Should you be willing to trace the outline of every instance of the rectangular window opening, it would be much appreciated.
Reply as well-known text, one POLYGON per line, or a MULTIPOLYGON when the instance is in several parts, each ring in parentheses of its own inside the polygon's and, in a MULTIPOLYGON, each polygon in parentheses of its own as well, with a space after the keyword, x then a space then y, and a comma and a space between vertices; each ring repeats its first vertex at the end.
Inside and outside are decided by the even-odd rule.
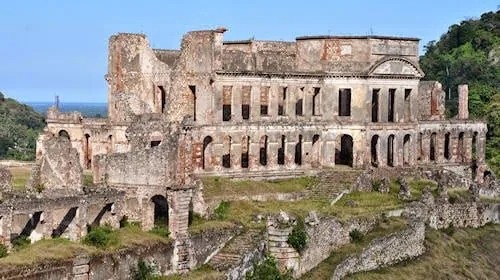
POLYGON ((261 86, 260 103, 260 115, 263 116, 267 116, 268 114, 268 109, 269 91, 269 87, 267 86, 263 86, 262 88, 261 86))
POLYGON ((379 120, 378 116, 379 108, 379 95, 380 89, 373 89, 372 92, 372 122, 378 122, 379 120))
POLYGON ((280 97, 278 101, 278 115, 281 116, 285 116, 286 114, 286 106, 287 94, 288 88, 286 87, 280 87, 280 97))
POLYGON ((163 86, 157 86, 160 92, 161 106, 160 110, 162 114, 163 112, 164 114, 166 107, 165 109, 166 101, 166 94, 165 90, 163 86))
POLYGON ((404 103, 405 105, 404 118, 405 122, 407 122, 411 121, 411 107, 410 103, 411 97, 411 93, 412 89, 405 89, 404 103))
POLYGON ((388 122, 394 122, 394 111, 395 95, 396 89, 389 89, 388 104, 388 122))
POLYGON ((351 114, 351 89, 347 89, 345 88, 339 90, 339 116, 350 116, 351 114))
POLYGON ((196 91, 196 86, 192 85, 189 85, 189 88, 192 94, 193 98, 193 121, 196 121, 196 104, 197 100, 196 91))
POLYGON ((231 119, 231 114, 232 94, 232 86, 223 86, 223 106, 222 110, 223 116, 223 121, 230 121, 231 119))
POLYGON ((315 116, 320 115, 320 107, 321 109, 320 100, 320 89, 319 87, 315 87, 313 88, 312 111, 312 115, 315 116))
POLYGON ((250 109, 251 91, 251 87, 249 86, 243 86, 242 89, 242 97, 241 95, 242 103, 242 108, 241 106, 242 114, 242 119, 245 120, 249 120, 250 116, 250 109))

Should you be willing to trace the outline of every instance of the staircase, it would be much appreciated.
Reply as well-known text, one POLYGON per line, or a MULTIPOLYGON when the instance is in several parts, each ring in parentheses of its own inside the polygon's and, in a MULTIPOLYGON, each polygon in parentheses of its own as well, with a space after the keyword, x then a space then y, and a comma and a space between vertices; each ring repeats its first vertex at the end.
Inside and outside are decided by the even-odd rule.
POLYGON ((363 172, 363 170, 353 169, 349 167, 345 166, 336 166, 335 168, 324 170, 317 174, 318 183, 311 188, 309 198, 316 200, 323 200, 327 199, 330 200, 335 198, 341 194, 344 190, 350 190, 352 185, 356 180, 359 175, 363 172))
POLYGON ((209 266, 218 271, 227 271, 235 267, 240 264, 243 259, 245 255, 253 251, 258 248, 260 241, 263 240, 263 231, 256 229, 250 229, 238 236, 237 236, 232 240, 208 262, 209 266))

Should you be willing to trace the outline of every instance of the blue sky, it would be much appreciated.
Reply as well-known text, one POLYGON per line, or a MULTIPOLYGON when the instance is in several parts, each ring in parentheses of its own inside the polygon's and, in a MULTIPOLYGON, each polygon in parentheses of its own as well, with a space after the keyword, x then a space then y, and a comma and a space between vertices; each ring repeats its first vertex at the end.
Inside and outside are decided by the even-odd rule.
POLYGON ((250 38, 293 41, 299 35, 363 35, 370 34, 418 37, 422 39, 421 47, 431 40, 437 40, 451 24, 497 9, 498 0, 431 0, 337 1, 333 0, 327 1, 263 1, 259 0, 241 1, 155 1, 101 0, 71 1, 31 0, 2 1, 0 13, 0 91, 6 95, 22 101, 52 101, 56 94, 60 96, 62 102, 105 102, 107 98, 107 85, 104 79, 107 68, 107 42, 110 35, 120 32, 139 32, 147 34, 154 48, 179 48, 181 35, 189 30, 208 29, 224 26, 230 30, 224 34, 226 40, 246 39, 250 38))

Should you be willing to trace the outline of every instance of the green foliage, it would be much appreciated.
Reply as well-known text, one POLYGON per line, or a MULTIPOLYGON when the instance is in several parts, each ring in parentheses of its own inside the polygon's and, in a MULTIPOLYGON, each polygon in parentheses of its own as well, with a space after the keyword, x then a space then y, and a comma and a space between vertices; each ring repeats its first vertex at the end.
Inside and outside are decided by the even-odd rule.
POLYGON ((246 280, 289 280, 293 279, 290 273, 286 273, 282 274, 279 270, 276 263, 275 259, 271 256, 266 256, 263 262, 258 264, 254 264, 253 271, 246 274, 246 280))
MULTIPOLYGON (((8 255, 8 251, 7 247, 3 244, 0 243, 0 258, 6 257, 8 255)), ((0 94, 0 99, 1 101, 1 97, 2 97, 0 94)))
POLYGON ((221 220, 227 218, 228 213, 230 204, 230 202, 226 201, 221 201, 217 208, 214 211, 215 218, 221 220))
POLYGON ((362 242, 364 238, 364 234, 360 231, 358 229, 354 229, 349 233, 351 240, 351 242, 356 243, 360 243, 362 242))
POLYGON ((31 244, 31 240, 30 240, 29 236, 25 235, 20 235, 12 241, 12 246, 17 250, 24 248, 31 244))
POLYGON ((455 232, 456 231, 454 226, 453 225, 449 225, 448 227, 443 229, 443 232, 449 236, 453 236, 453 235, 455 232))
POLYGON ((168 227, 163 225, 155 225, 149 232, 162 237, 167 238, 168 238, 170 233, 168 227))
POLYGON ((1 92, 0 95, 0 159, 33 160, 35 157, 36 140, 40 131, 42 130, 45 125, 44 120, 42 115, 36 112, 30 107, 24 104, 19 103, 13 99, 5 98, 1 92))
POLYGON ((289 235, 287 241, 295 250, 300 253, 305 248, 307 241, 308 237, 304 224, 302 220, 297 220, 297 224, 289 235))
POLYGON ((84 244, 100 248, 104 248, 118 244, 119 240, 116 234, 108 224, 104 226, 92 226, 83 240, 84 244))
POLYGON ((131 270, 131 275, 133 280, 152 280, 159 279, 155 274, 156 272, 154 266, 153 266, 147 262, 142 259, 141 258, 138 262, 136 267, 132 267, 131 270))
POLYGON ((455 24, 450 27, 447 33, 443 34, 438 42, 432 41, 425 46, 426 52, 420 59, 420 64, 426 75, 425 79, 441 81, 446 92, 450 89, 451 99, 446 102, 448 116, 454 116, 457 112, 457 88, 459 84, 469 83, 469 110, 471 118, 481 118, 486 119, 488 126, 486 157, 490 166, 496 174, 500 174, 500 124, 500 58, 500 11, 484 13, 479 19, 471 19, 463 21, 459 24, 455 24))

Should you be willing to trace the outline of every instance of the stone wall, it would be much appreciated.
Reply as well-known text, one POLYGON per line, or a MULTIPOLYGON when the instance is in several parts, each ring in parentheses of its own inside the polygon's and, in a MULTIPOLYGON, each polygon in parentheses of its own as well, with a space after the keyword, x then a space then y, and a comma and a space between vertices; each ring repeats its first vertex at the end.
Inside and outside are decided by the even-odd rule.
POLYGON ((500 220, 500 205, 477 202, 459 203, 452 204, 445 202, 447 203, 436 203, 436 205, 431 208, 428 214, 428 223, 431 228, 437 229, 446 228, 452 226, 457 228, 468 227, 476 228, 482 226, 490 222, 498 223, 500 220))
POLYGON ((346 276, 357 272, 373 270, 391 265, 421 255, 425 250, 424 244, 425 234, 425 226, 423 222, 417 222, 410 225, 407 229, 373 241, 366 247, 360 255, 349 257, 338 265, 335 270, 332 279, 341 279, 346 276))
MULTIPOLYGON (((136 268, 138 261, 143 260, 152 265, 159 274, 164 275, 176 273, 173 261, 175 251, 173 242, 161 243, 139 246, 121 249, 115 252, 109 253, 104 253, 87 256, 81 256, 65 260, 55 261, 48 261, 41 264, 27 265, 23 266, 17 265, 0 265, 0 279, 19 280, 27 279, 46 280, 58 279, 65 280, 81 280, 85 279, 94 280, 108 279, 109 280, 122 280, 131 279, 131 269, 136 268)), ((193 261, 192 265, 198 267, 206 261, 207 257, 213 254, 218 248, 235 234, 235 229, 230 229, 211 231, 195 235, 190 238, 192 243, 198 251, 192 253, 193 261)))
POLYGON ((0 167, 0 193, 7 190, 10 190, 12 186, 12 175, 8 169, 1 166, 0 167))
POLYGON ((72 147, 70 140, 62 135, 57 137, 48 137, 43 141, 39 147, 42 152, 42 156, 37 160, 27 184, 27 189, 36 192, 46 192, 58 189, 63 191, 76 193, 80 192, 83 184, 83 172, 79 155, 76 149, 72 147))
POLYGON ((327 258, 337 249, 351 242, 349 232, 356 229, 364 233, 370 231, 374 226, 377 219, 358 220, 354 219, 343 223, 334 218, 319 218, 312 212, 306 220, 306 230, 308 237, 306 246, 300 254, 287 242, 289 234, 294 230, 292 225, 284 226, 288 222, 283 223, 282 218, 278 217, 270 217, 267 222, 268 248, 270 254, 276 259, 281 270, 291 270, 296 278, 302 275, 315 267, 320 263, 327 258))

